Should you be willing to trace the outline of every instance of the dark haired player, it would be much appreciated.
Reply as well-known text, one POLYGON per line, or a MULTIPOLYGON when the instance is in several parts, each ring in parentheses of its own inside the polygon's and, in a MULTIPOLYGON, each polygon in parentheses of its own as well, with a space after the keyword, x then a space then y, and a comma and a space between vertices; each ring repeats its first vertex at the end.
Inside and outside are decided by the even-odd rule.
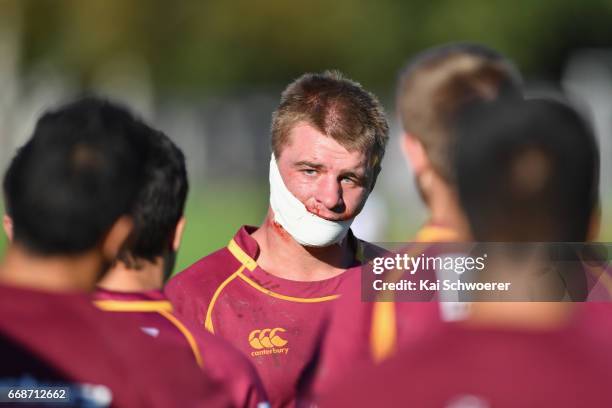
POLYGON ((146 159, 146 139, 149 129, 124 109, 104 101, 88 98, 45 113, 38 121, 33 135, 14 157, 4 177, 3 190, 10 221, 4 223, 11 241, 0 269, 0 383, 5 391, 15 386, 33 389, 51 385, 69 387, 70 406, 119 407, 217 406, 225 402, 224 398, 199 370, 188 353, 160 346, 129 324, 114 319, 94 308, 88 295, 115 257, 133 226, 130 210, 135 200, 135 193, 142 182, 142 169, 146 159), (108 333, 122 333, 118 337, 108 333))
POLYGON ((231 393, 233 402, 239 407, 256 407, 267 400, 263 387, 254 368, 244 356, 223 340, 197 327, 193 330, 188 323, 181 321, 174 315, 172 306, 161 290, 164 283, 171 274, 185 223, 184 208, 188 190, 188 182, 184 154, 165 134, 151 129, 148 138, 148 157, 145 167, 145 179, 140 189, 132 214, 135 225, 113 266, 101 281, 94 295, 97 307, 110 312, 121 312, 129 317, 146 333, 162 342, 184 348, 193 353, 194 358, 211 377, 222 382, 231 393))
MULTIPOLYGON (((396 92, 397 111, 403 126, 401 146, 414 175, 416 185, 429 211, 429 219, 412 240, 415 253, 426 251, 429 243, 454 242, 465 239, 466 221, 458 201, 456 190, 456 177, 451 161, 456 137, 450 132, 451 118, 469 102, 494 100, 503 95, 521 96, 521 79, 512 62, 494 50, 479 44, 467 43, 454 43, 429 49, 413 57, 401 72, 396 92)), ((329 389, 356 360, 382 361, 411 341, 426 333, 448 316, 440 316, 450 304, 381 301, 367 303, 361 301, 361 267, 350 271, 342 289, 343 296, 334 307, 326 335, 313 389, 317 393, 329 389)), ((446 314, 456 318, 464 311, 451 309, 446 314)))
POLYGON ((360 211, 373 188, 380 169, 388 136, 388 127, 382 107, 375 97, 356 83, 332 71, 321 74, 306 74, 288 86, 282 94, 280 105, 273 115, 272 134, 273 157, 270 162, 270 209, 260 228, 242 227, 226 247, 205 257, 170 280, 166 288, 166 293, 177 309, 177 313, 231 342, 253 362, 261 376, 273 406, 285 406, 293 404, 302 374, 313 355, 323 317, 336 297, 346 269, 360 264, 362 242, 355 238, 350 231, 351 222, 360 211))
MULTIPOLYGON (((609 351, 610 328, 609 313, 602 315, 590 303, 574 307, 572 303, 556 302, 484 302, 474 302, 466 321, 447 323, 396 356, 338 386, 320 405, 338 407, 383 406, 453 407, 574 407, 578 406, 601 407, 612 405, 608 374, 612 368, 612 357, 609 351)), ((515 101, 483 106, 462 116, 457 127, 458 148, 456 162, 459 198, 468 218, 472 239, 482 242, 499 241, 582 242, 589 239, 598 201, 598 150, 590 129, 574 110, 560 103, 541 100, 515 101)), ((532 290, 549 291, 548 281, 533 278, 533 262, 509 256, 500 259, 486 274, 502 279, 511 276, 514 283, 522 282, 532 290)))

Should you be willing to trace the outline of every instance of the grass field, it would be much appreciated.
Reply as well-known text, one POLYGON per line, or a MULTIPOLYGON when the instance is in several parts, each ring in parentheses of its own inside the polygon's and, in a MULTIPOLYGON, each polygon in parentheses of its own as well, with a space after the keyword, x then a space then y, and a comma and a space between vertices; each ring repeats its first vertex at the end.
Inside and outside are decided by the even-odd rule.
POLYGON ((267 185, 255 187, 239 186, 220 186, 196 192, 189 197, 186 210, 187 222, 176 266, 175 272, 180 271, 202 257, 221 247, 226 246, 239 227, 244 224, 259 225, 264 218, 267 208, 268 197, 267 185))

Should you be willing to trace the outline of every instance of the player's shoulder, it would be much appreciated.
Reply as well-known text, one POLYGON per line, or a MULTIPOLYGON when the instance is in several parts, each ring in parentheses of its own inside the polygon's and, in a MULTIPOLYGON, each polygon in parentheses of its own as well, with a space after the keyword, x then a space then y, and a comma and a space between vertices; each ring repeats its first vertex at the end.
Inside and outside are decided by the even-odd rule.
POLYGON ((204 286, 217 286, 230 276, 240 267, 240 263, 231 253, 227 247, 223 247, 210 254, 205 256, 171 278, 168 282, 165 289, 166 294, 178 290, 183 291, 197 288, 200 289, 204 286))
POLYGON ((147 402, 147 406, 167 406, 177 400, 182 406, 189 401, 201 401, 218 394, 213 383, 201 375, 187 352, 162 345, 142 333, 130 320, 96 309, 87 296, 79 294, 54 294, 14 288, 5 288, 0 286, 0 306, 5 306, 4 301, 13 301, 17 310, 9 315, 3 315, 0 324, 0 332, 11 338, 19 339, 19 343, 43 357, 46 362, 76 380, 107 385, 117 398, 117 405, 134 406, 133 401, 147 402), (128 386, 116 379, 115 372, 122 372, 134 380, 128 386), (75 355, 89 355, 88 360, 69 358, 75 355), (43 325, 54 329, 43 333, 43 325), (150 392, 151 387, 155 388, 155 393, 150 392))

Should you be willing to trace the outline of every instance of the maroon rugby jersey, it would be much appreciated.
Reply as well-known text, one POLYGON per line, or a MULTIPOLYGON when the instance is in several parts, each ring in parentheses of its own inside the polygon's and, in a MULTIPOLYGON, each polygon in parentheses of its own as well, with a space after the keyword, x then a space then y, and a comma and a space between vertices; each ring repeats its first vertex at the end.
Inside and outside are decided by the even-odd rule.
POLYGON ((97 307, 108 312, 121 312, 128 317, 144 332, 162 343, 183 348, 192 353, 195 360, 211 378, 222 383, 231 394, 232 400, 237 407, 257 407, 259 403, 267 402, 267 397, 257 373, 249 361, 229 343, 201 329, 192 327, 187 322, 183 322, 173 315, 173 306, 167 299, 161 290, 136 293, 111 291, 99 288, 93 296, 97 307))
POLYGON ((567 326, 551 330, 469 327, 459 323, 445 323, 411 346, 377 366, 363 366, 321 400, 320 407, 347 407, 402 406, 451 408, 467 407, 487 408, 510 407, 612 407, 612 392, 610 388, 610 373, 612 369, 612 354, 610 350, 610 304, 605 313, 591 312, 592 304, 581 304, 577 315, 567 326))
MULTIPOLYGON (((331 309, 328 325, 322 345, 321 358, 318 364, 314 381, 307 393, 311 397, 329 391, 348 372, 352 372, 352 368, 355 364, 381 361, 393 354, 400 348, 421 337, 440 324, 439 305, 435 302, 362 302, 362 287, 361 266, 347 270, 345 279, 339 290, 342 296, 331 309)), ((425 243, 457 241, 458 235, 453 230, 439 225, 427 224, 416 235, 414 242, 425 243)))
MULTIPOLYGON (((171 406, 192 407, 227 406, 228 401, 220 389, 197 368, 189 354, 175 348, 162 347, 122 319, 117 320, 96 309, 86 294, 58 294, 0 285, 0 335, 3 345, 9 343, 11 347, 0 349, 3 362, 0 366, 0 383, 17 385, 35 381, 39 386, 51 383, 69 386, 82 390, 87 383, 110 391, 110 407, 167 407, 171 406), (3 354, 17 349, 23 355, 29 355, 26 361, 14 359, 3 354), (31 361, 35 357, 41 360, 37 368, 31 361), (122 333, 120 337, 108 333, 122 333)), ((100 398, 94 406, 105 406, 105 398, 100 398)))
MULTIPOLYGON (((344 274, 322 281, 304 282, 283 279, 268 273, 257 265, 259 249, 257 243, 250 235, 256 228, 243 226, 237 233, 228 246, 202 259, 170 280, 165 289, 166 294, 175 306, 177 315, 196 322, 203 328, 229 341, 250 359, 258 370, 273 406, 285 406, 294 404, 298 387, 312 358, 320 336, 323 319, 330 306, 337 297, 337 290, 344 278, 344 274)), ((357 252, 361 245, 351 236, 357 252)))
MULTIPOLYGON (((335 383, 344 375, 347 368, 360 361, 373 362, 380 362, 419 339, 441 324, 443 320, 454 320, 466 313, 466 304, 451 303, 425 302, 363 302, 361 298, 362 283, 360 267, 347 271, 345 280, 340 290, 342 296, 332 309, 329 326, 325 333, 320 360, 314 382, 309 388, 309 394, 319 395, 332 389, 335 383)), ((609 269, 603 271, 595 271, 585 274, 589 291, 588 301, 609 301, 612 286, 609 269)), ((457 240, 458 236, 454 231, 441 225, 426 224, 416 236, 414 242, 419 243, 449 242, 457 240)))

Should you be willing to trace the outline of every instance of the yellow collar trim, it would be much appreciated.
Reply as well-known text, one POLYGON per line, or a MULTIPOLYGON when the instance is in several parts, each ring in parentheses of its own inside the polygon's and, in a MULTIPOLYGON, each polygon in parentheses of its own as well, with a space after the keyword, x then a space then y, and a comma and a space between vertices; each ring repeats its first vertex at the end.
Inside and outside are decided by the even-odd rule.
POLYGON ((100 310, 111 312, 156 312, 160 314, 168 320, 182 333, 189 345, 199 366, 202 367, 202 358, 196 342, 193 336, 189 331, 177 318, 172 315, 173 307, 169 301, 130 301, 108 300, 98 300, 93 302, 100 310))
POLYGON ((421 229, 417 234, 415 238, 416 242, 442 242, 447 241, 452 242, 456 241, 459 237, 458 233, 450 228, 434 226, 426 226, 421 229))
POLYGON ((234 257, 244 265, 249 271, 253 271, 257 266, 257 262, 252 258, 236 243, 234 239, 231 239, 227 247, 234 257))
POLYGON ((93 302, 98 308, 105 311, 122 312, 159 312, 163 311, 168 312, 172 312, 173 310, 172 304, 168 301, 163 300, 157 301, 132 301, 110 300, 97 300, 93 302))
POLYGON ((257 266, 256 261, 243 251, 233 238, 227 246, 228 249, 237 260, 244 266, 228 278, 228 281, 238 276, 239 277, 248 284, 257 290, 265 294, 278 299, 302 303, 315 303, 333 300, 339 297, 339 295, 332 295, 315 298, 307 298, 288 296, 274 292, 261 286, 256 282, 244 275, 241 271, 245 268, 252 272, 257 266))

